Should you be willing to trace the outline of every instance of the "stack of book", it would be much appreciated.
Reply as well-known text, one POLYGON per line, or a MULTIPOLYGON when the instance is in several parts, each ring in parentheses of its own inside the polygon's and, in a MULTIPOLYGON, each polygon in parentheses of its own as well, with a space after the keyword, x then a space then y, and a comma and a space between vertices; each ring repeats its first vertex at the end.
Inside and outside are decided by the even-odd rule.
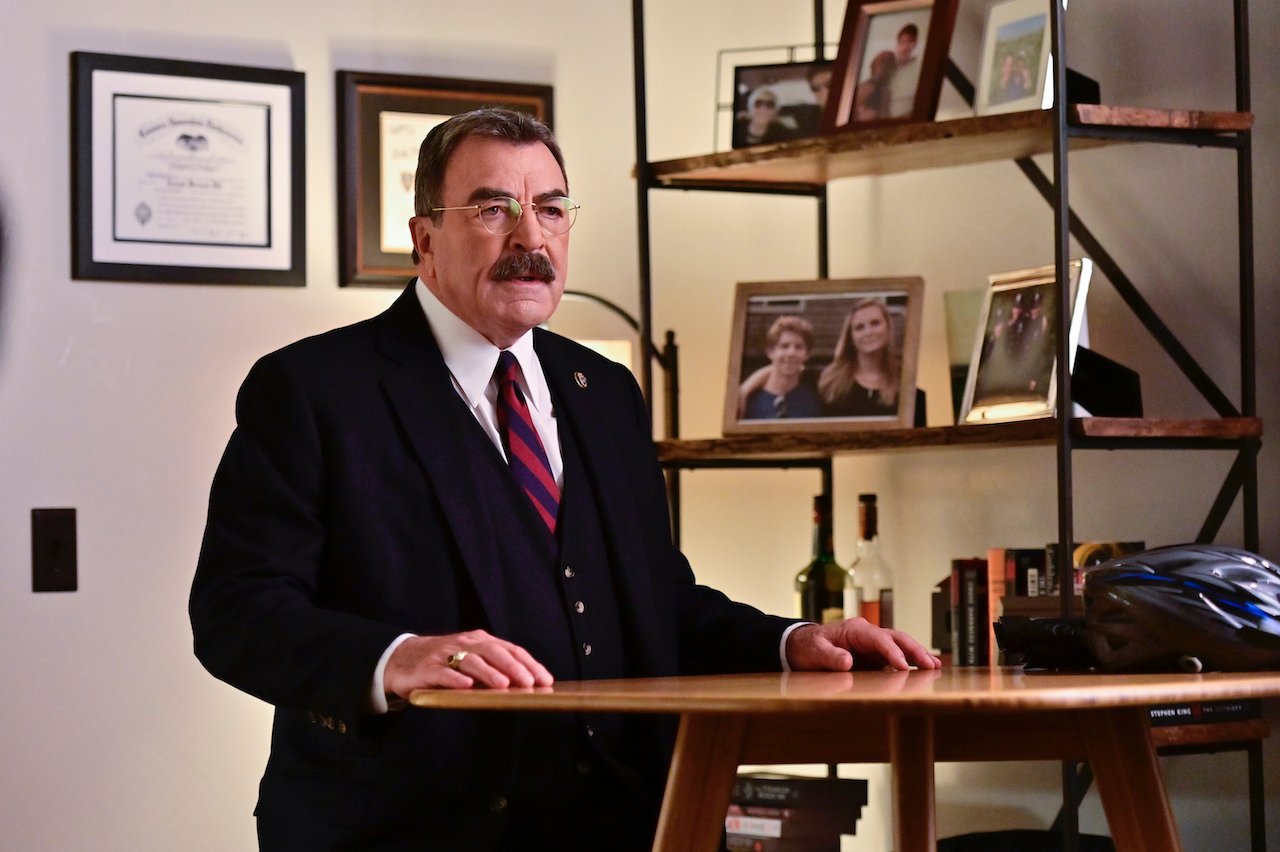
MULTIPOLYGON (((986 557, 960 558, 953 560, 950 581, 951 606, 950 639, 953 665, 995 665, 1001 662, 993 625, 1002 615, 1024 615, 1030 617, 1058 617, 1060 613, 1059 582, 1054 543, 1041 547, 995 547, 989 549, 986 557)), ((1076 594, 1072 613, 1083 616, 1082 590, 1084 573, 1090 567, 1112 558, 1146 549, 1142 541, 1082 542, 1073 546, 1072 584, 1076 594)))
POLYGON ((803 852, 814 849, 840 849, 840 835, 854 835, 863 807, 868 803, 868 783, 865 779, 807 778, 765 774, 742 774, 736 778, 725 823, 727 849, 732 850, 751 850, 755 852, 803 852))

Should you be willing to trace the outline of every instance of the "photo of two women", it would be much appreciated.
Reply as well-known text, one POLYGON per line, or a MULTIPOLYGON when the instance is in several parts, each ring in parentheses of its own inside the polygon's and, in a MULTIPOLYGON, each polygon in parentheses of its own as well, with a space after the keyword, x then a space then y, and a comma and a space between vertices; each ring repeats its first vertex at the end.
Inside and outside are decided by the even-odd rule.
POLYGON ((914 391, 903 379, 908 299, 907 292, 870 292, 754 297, 747 302, 741 361, 736 390, 736 420, 751 422, 782 419, 845 419, 894 420, 902 415, 903 395, 914 391))

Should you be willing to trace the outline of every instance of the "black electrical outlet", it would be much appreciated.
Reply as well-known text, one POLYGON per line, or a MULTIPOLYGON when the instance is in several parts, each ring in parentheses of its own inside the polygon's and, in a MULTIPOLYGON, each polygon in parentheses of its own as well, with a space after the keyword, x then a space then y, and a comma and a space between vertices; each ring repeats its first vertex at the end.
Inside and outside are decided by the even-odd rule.
POLYGON ((32 591, 40 592, 77 591, 76 509, 72 508, 32 509, 32 591))

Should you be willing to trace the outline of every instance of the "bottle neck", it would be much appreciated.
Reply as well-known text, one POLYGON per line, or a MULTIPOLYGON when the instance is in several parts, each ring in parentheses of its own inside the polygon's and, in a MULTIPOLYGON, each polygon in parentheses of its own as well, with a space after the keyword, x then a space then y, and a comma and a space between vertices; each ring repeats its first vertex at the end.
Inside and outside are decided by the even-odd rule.
POLYGON ((878 540, 878 514, 876 504, 862 501, 859 506, 860 541, 878 540))
POLYGON ((816 508, 814 516, 813 559, 832 559, 834 555, 833 540, 833 527, 831 515, 816 508))

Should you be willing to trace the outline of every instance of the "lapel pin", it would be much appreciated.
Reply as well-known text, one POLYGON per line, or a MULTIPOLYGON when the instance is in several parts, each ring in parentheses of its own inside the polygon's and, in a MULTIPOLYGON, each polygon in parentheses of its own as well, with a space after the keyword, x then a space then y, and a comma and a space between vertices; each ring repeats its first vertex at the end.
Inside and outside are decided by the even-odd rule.
POLYGON ((576 383, 579 387, 584 389, 589 385, 586 377, 581 371, 575 371, 573 375, 576 383))

